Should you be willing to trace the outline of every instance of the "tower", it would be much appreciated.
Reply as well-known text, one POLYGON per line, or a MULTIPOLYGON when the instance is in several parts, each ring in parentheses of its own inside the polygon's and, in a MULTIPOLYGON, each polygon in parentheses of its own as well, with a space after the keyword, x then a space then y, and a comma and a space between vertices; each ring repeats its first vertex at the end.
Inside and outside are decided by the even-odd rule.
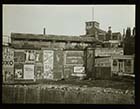
POLYGON ((86 35, 94 37, 96 37, 98 33, 96 29, 99 29, 99 23, 95 21, 94 20, 94 7, 92 7, 92 19, 91 17, 92 20, 85 23, 86 25, 86 35))
POLYGON ((47 34, 46 33, 46 28, 44 26, 43 31, 43 35, 47 34))
POLYGON ((88 21, 90 22, 86 22, 86 35, 95 35, 95 29, 99 29, 99 23, 95 21, 88 21))
POLYGON ((112 36, 111 26, 108 27, 108 32, 109 40, 112 40, 113 39, 112 36))

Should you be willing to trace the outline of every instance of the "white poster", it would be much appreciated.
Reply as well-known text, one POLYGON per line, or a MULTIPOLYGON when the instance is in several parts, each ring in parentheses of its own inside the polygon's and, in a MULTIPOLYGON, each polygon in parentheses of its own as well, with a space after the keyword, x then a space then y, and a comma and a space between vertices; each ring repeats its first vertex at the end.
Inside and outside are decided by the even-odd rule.
POLYGON ((24 79, 34 79, 34 65, 32 65, 26 64, 28 65, 24 65, 24 79))
POLYGON ((85 67, 74 67, 74 72, 77 73, 84 73, 85 71, 85 67))
POLYGON ((53 56, 54 52, 51 50, 45 50, 43 51, 43 55, 44 69, 44 78, 47 79, 53 79, 53 56))

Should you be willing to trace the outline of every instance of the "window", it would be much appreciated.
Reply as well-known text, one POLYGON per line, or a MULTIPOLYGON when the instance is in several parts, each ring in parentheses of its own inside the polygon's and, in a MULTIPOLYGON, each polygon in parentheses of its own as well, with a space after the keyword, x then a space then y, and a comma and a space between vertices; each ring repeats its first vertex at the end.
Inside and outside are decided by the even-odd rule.
POLYGON ((131 60, 126 60, 126 64, 127 66, 131 66, 131 60))
POLYGON ((117 60, 113 60, 113 66, 117 66, 117 60))

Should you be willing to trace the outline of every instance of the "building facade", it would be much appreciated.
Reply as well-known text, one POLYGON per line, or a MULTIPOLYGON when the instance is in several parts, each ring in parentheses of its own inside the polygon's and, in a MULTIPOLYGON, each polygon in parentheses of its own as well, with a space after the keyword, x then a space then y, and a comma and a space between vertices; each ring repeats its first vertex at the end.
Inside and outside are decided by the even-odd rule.
POLYGON ((14 55, 13 57, 14 63, 13 68, 14 76, 14 80, 32 80, 34 81, 43 79, 50 80, 57 80, 69 78, 73 76, 75 77, 82 78, 88 76, 89 78, 92 74, 89 73, 94 73, 96 72, 93 72, 94 64, 94 49, 94 45, 102 43, 101 41, 97 40, 93 37, 89 37, 71 36, 67 36, 47 35, 27 34, 19 33, 11 33, 11 45, 14 51, 14 55), (93 48, 91 49, 88 48, 93 48))
POLYGON ((121 75, 134 75, 134 55, 124 55, 120 56, 112 56, 111 59, 111 68, 112 74, 121 75))

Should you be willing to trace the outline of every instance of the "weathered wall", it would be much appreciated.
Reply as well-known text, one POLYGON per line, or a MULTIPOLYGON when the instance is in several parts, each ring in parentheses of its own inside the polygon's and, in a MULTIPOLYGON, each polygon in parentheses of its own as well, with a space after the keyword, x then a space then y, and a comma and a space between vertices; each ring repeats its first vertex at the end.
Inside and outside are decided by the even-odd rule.
POLYGON ((114 48, 116 49, 112 48, 96 48, 95 51, 95 56, 105 56, 118 55, 123 55, 123 48, 114 48))
POLYGON ((95 67, 111 67, 110 57, 101 57, 97 58, 96 56, 95 61, 95 67))
POLYGON ((72 50, 68 49, 70 50, 65 50, 64 53, 64 78, 69 78, 71 76, 83 77, 85 74, 84 59, 84 50, 77 50, 79 49, 75 50, 77 49, 74 50, 70 49, 72 50))
POLYGON ((89 88, 85 87, 71 86, 73 87, 68 86, 52 85, 3 85, 2 88, 2 102, 5 103, 72 103, 76 104, 77 103, 82 103, 86 104, 90 103, 97 104, 134 104, 134 91, 123 90, 107 88, 93 87, 89 88))

